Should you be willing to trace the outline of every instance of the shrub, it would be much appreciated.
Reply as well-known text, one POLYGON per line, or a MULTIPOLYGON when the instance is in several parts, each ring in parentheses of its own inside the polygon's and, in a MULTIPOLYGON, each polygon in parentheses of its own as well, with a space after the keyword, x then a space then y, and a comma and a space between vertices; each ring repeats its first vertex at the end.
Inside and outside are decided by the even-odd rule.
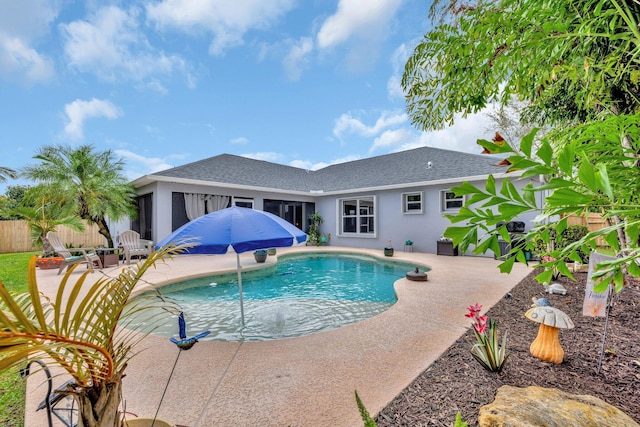
MULTIPOLYGON (((556 239, 556 233, 554 228, 549 229, 549 235, 551 239, 556 242, 554 244, 555 250, 559 250, 581 239, 589 233, 588 227, 581 225, 570 225, 560 234, 560 239, 556 239)), ((548 252, 547 245, 542 239, 537 239, 534 243, 534 252, 538 255, 548 252)), ((589 254, 585 254, 583 251, 578 251, 583 263, 587 263, 589 258, 589 254)), ((566 259, 567 262, 572 260, 566 259)))

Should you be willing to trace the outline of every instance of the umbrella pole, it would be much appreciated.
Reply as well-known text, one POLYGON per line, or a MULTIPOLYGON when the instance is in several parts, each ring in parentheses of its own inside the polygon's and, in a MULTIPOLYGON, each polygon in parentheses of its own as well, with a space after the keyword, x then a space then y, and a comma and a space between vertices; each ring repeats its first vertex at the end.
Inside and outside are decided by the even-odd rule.
POLYGON ((239 295, 240 300, 241 320, 241 324, 244 329, 245 324, 244 317, 243 299, 242 282, 242 277, 241 272, 240 257, 239 253, 236 252, 237 260, 237 273, 238 277, 239 295))

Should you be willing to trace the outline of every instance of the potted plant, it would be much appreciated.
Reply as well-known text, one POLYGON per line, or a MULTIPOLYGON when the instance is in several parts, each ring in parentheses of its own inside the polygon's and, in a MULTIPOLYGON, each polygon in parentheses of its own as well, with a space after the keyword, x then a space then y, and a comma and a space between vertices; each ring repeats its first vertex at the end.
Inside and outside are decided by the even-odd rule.
POLYGON ((70 278, 73 267, 63 276, 55 297, 49 298, 39 292, 35 272, 35 256, 31 260, 29 266, 29 292, 18 295, 10 294, 4 286, 0 283, 0 371, 27 364, 37 359, 64 369, 73 379, 65 391, 76 399, 80 424, 86 427, 119 427, 122 423, 122 415, 120 411, 122 378, 129 359, 136 353, 133 349, 145 334, 132 334, 126 329, 120 327, 141 320, 140 316, 149 309, 166 308, 168 303, 159 299, 157 304, 142 306, 128 303, 131 293, 146 271, 157 263, 183 251, 187 247, 170 245, 152 253, 145 262, 128 268, 116 277, 100 277, 90 288, 89 292, 80 292, 89 285, 86 281, 89 271, 85 272, 71 285, 70 278))
POLYGON ((260 249, 253 252, 254 256, 254 257, 257 263, 264 263, 266 260, 268 255, 268 251, 265 249, 260 249))
POLYGON ((36 259, 36 266, 40 269, 44 270, 55 269, 59 269, 63 262, 64 262, 64 258, 53 254, 50 256, 41 256, 36 259))
POLYGON ((320 225, 324 222, 322 216, 318 212, 314 212, 309 218, 309 224, 310 222, 309 229, 307 235, 308 235, 307 240, 307 245, 319 245, 323 242, 321 240, 320 225))
POLYGON ((394 254, 394 249, 391 245, 391 239, 390 239, 386 242, 388 242, 387 246, 384 249, 384 255, 390 257, 392 257, 394 254))

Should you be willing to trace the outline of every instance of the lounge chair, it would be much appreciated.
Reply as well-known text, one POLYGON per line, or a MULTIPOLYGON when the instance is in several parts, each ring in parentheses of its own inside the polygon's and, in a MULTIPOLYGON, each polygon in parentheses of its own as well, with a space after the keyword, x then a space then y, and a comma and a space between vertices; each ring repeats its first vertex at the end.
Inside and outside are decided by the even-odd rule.
POLYGON ((131 264, 131 259, 135 257, 140 258, 149 256, 153 250, 153 242, 147 242, 145 245, 140 238, 140 234, 137 232, 132 230, 128 230, 121 233, 119 237, 119 243, 122 247, 124 251, 124 258, 127 264, 131 264))
POLYGON ((83 263, 87 264, 87 268, 93 271, 94 269, 94 264, 97 264, 98 268, 102 269, 102 263, 98 255, 90 248, 67 248, 62 242, 59 236, 54 232, 48 232, 46 238, 56 253, 63 258, 63 261, 58 272, 58 275, 62 273, 65 269, 77 264, 83 263), (80 255, 72 255, 72 252, 80 252, 80 255))

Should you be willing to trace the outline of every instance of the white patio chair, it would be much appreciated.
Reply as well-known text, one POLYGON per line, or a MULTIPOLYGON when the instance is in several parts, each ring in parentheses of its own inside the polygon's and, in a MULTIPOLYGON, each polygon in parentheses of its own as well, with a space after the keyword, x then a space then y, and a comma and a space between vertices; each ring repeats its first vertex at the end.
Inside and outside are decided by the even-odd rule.
POLYGON ((135 257, 140 258, 147 257, 153 252, 153 242, 149 242, 145 245, 141 240, 138 232, 132 230, 128 230, 121 233, 119 238, 119 242, 124 251, 124 258, 127 264, 131 264, 131 259, 135 257))
POLYGON ((58 272, 58 275, 62 273, 65 268, 69 268, 73 265, 83 263, 87 264, 87 268, 93 272, 94 268, 94 264, 97 264, 98 268, 102 269, 102 263, 98 255, 94 252, 92 248, 66 248, 58 235, 54 232, 48 232, 46 238, 56 253, 63 258, 63 261, 58 272), (72 255, 72 252, 80 252, 80 255, 72 255))

